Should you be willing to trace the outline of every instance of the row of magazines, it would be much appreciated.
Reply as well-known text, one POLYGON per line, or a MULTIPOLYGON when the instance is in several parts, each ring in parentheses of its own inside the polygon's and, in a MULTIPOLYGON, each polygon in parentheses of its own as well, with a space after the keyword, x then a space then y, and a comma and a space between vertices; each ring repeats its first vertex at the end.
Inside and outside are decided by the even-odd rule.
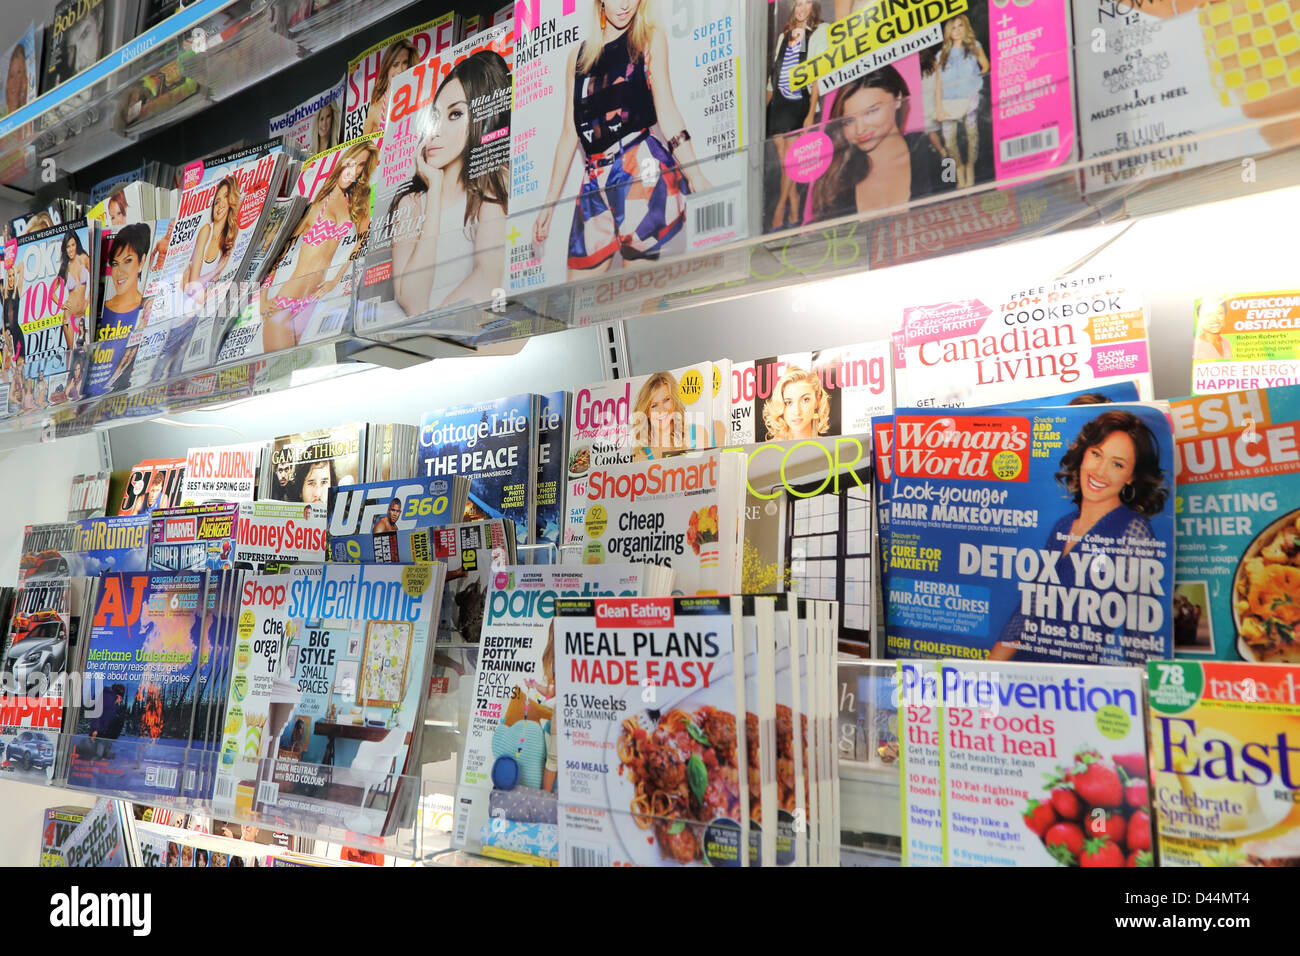
MULTIPOLYGON (((4 289, 8 410, 24 412, 146 386, 264 353, 328 339, 350 329, 364 335, 433 313, 472 312, 470 338, 517 317, 505 299, 585 277, 599 279, 613 265, 656 262, 778 228, 868 214, 943 192, 1050 170, 1079 156, 1123 155, 1102 179, 1127 179, 1280 146, 1289 126, 1221 136, 1201 144, 1157 147, 1163 131, 1217 130, 1271 117, 1300 82, 1300 58, 1290 41, 1300 15, 1283 0, 1258 10, 1223 0, 1166 17, 1157 5, 1119 21, 1090 1, 1004 11, 991 39, 988 11, 905 5, 885 17, 844 2, 771 3, 765 18, 738 0, 697 4, 670 26, 656 21, 653 4, 587 22, 586 11, 557 0, 503 9, 483 23, 449 13, 414 25, 356 54, 339 83, 271 121, 268 139, 196 160, 162 184, 141 167, 98 185, 89 219, 56 222, 6 242, 4 289), (1128 129, 1136 106, 1160 112, 1161 122, 1128 129), (1128 45, 1141 37, 1143 69, 1125 67, 1128 45), (1104 39, 1071 56, 1071 34, 1104 39), (670 64, 661 84, 647 65, 658 56, 670 64)), ((990 364, 999 381, 1043 375, 1038 363, 1020 372, 990 364)))

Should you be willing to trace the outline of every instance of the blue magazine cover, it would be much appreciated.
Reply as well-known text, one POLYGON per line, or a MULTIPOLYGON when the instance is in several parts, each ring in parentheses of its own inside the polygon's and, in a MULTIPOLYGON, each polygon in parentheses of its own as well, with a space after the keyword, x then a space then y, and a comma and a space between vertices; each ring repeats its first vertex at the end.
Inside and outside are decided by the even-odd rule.
POLYGON ((239 503, 222 502, 158 509, 152 511, 149 552, 149 570, 192 571, 231 569, 234 565, 239 518, 239 503))
POLYGON ((145 514, 84 519, 76 523, 73 539, 73 553, 70 560, 73 576, 96 577, 109 572, 144 571, 147 565, 149 545, 150 515, 145 514))
POLYGON ((1135 664, 1171 654, 1174 539, 1174 453, 1170 421, 1159 409, 1137 404, 1029 409, 899 409, 894 416, 886 657, 944 657, 1088 664, 1135 664))
POLYGON ((539 548, 531 553, 531 563, 551 563, 557 559, 556 549, 560 543, 563 518, 563 496, 567 481, 567 442, 569 430, 569 393, 564 390, 540 395, 537 425, 537 480, 535 496, 535 535, 531 543, 552 546, 539 548))
POLYGON ((329 491, 329 557, 331 561, 371 563, 375 561, 374 535, 407 532, 434 527, 442 527, 461 519, 452 506, 455 499, 454 479, 440 478, 416 478, 337 486, 329 491))
POLYGON ((84 673, 93 692, 78 717, 68 769, 70 786, 143 795, 176 795, 191 730, 201 659, 201 645, 207 577, 199 572, 112 573, 102 578, 95 598, 84 673))
POLYGON ((463 405, 424 414, 421 423, 419 446, 421 469, 426 477, 450 477, 461 474, 470 480, 469 500, 462 520, 471 521, 507 517, 515 523, 517 545, 532 543, 533 510, 530 489, 536 481, 536 423, 537 395, 521 394, 510 397, 463 405))

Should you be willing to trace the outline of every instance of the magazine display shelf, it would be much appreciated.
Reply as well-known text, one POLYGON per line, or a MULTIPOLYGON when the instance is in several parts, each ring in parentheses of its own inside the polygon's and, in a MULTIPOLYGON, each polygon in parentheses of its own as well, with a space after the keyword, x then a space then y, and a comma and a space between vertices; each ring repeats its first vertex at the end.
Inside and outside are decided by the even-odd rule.
POLYGON ((290 26, 295 0, 199 0, 107 55, 90 68, 0 120, 0 182, 31 193, 44 183, 42 162, 53 157, 60 172, 79 170, 108 156, 143 137, 254 86, 320 50, 413 4, 415 0, 339 0, 318 14, 290 26), (195 92, 176 102, 154 103, 143 90, 142 81, 155 74, 192 79, 195 92), (141 105, 139 117, 127 112, 141 105))

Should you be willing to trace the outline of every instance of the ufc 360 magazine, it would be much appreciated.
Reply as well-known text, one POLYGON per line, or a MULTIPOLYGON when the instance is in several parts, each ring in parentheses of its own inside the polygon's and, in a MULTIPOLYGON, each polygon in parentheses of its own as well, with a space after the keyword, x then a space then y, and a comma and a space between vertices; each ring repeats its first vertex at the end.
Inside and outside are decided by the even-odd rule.
POLYGON ((669 578, 659 569, 647 565, 612 564, 598 567, 508 566, 492 571, 481 638, 473 704, 456 796, 453 845, 520 862, 555 864, 557 840, 554 787, 558 764, 554 723, 557 709, 553 620, 555 604, 562 597, 638 596, 666 593, 669 578))
POLYGON ((740 151, 758 139, 758 72, 753 67, 762 37, 760 5, 734 0, 700 0, 666 11, 666 4, 647 3, 604 6, 567 0, 517 3, 515 17, 515 89, 511 125, 511 183, 506 260, 507 293, 532 291, 603 271, 616 257, 620 264, 657 259, 664 253, 694 251, 749 235, 750 167, 757 150, 740 151))

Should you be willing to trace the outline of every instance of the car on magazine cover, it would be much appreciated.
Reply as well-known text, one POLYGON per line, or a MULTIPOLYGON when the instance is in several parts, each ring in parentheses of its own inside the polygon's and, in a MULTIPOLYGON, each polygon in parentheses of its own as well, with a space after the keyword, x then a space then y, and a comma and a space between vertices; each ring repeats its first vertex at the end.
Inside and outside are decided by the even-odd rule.
POLYGON ((23 569, 27 569, 24 581, 36 579, 67 577, 71 574, 67 560, 59 550, 50 549, 38 553, 24 556, 22 564, 23 569))
POLYGON ((49 687, 54 677, 62 673, 65 662, 67 647, 67 631, 62 621, 57 619, 36 622, 21 639, 14 639, 0 668, 13 687, 26 691, 35 681, 38 676, 43 680, 45 689, 49 687))
POLYGON ((52 766, 54 759, 54 749, 46 735, 33 731, 23 731, 6 746, 5 755, 6 762, 21 769, 28 770, 36 769, 43 770, 52 766))

